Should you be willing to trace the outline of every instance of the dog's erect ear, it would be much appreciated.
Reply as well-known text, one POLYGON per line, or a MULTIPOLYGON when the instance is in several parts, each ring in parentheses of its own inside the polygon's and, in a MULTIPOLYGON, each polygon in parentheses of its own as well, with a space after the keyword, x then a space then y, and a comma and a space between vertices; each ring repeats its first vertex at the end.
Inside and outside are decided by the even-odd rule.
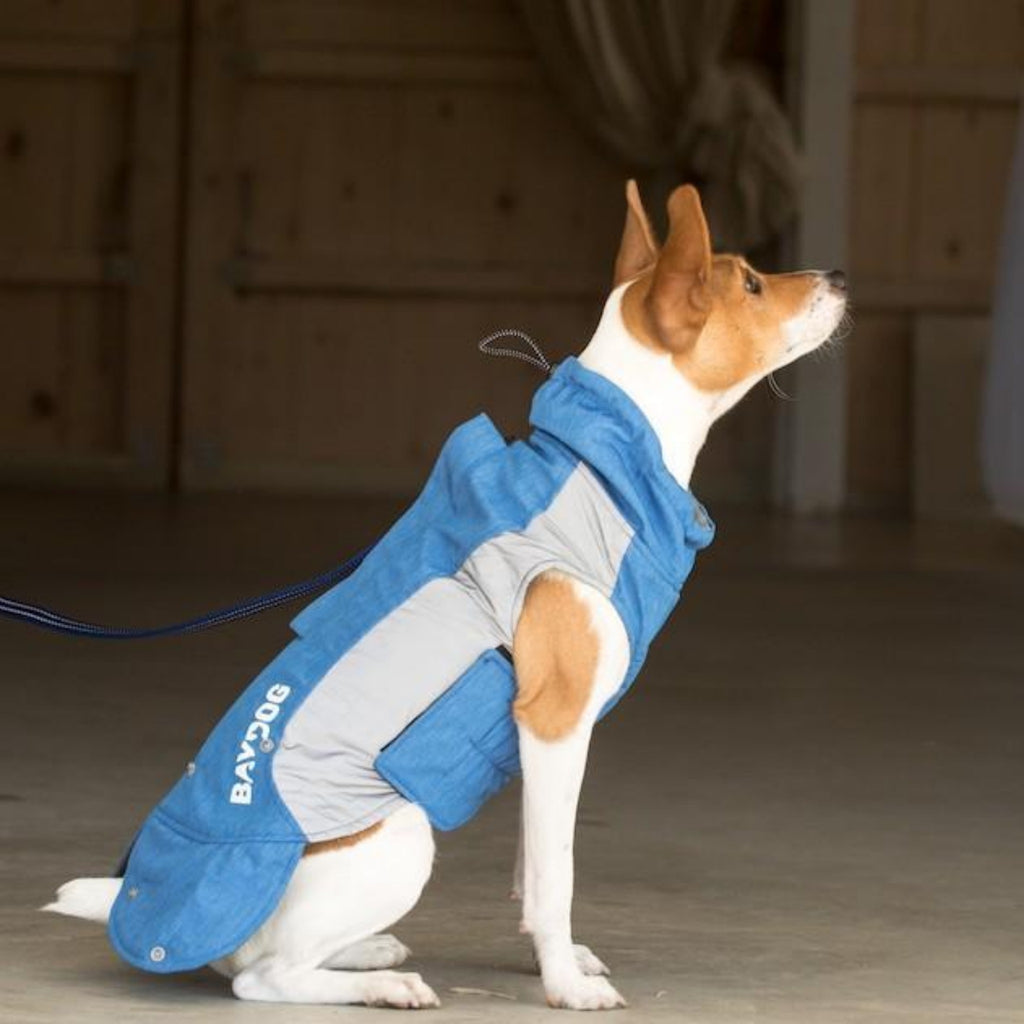
POLYGON ((643 207, 636 181, 630 178, 626 186, 627 213, 625 223, 614 270, 614 287, 620 285, 654 264, 658 256, 659 248, 647 215, 643 207))
POLYGON ((669 235, 658 259, 647 298, 648 311, 659 339, 666 348, 675 353, 683 352, 697 340, 706 322, 712 306, 710 285, 711 265, 710 235, 697 190, 692 185, 683 185, 673 191, 668 201, 669 235))

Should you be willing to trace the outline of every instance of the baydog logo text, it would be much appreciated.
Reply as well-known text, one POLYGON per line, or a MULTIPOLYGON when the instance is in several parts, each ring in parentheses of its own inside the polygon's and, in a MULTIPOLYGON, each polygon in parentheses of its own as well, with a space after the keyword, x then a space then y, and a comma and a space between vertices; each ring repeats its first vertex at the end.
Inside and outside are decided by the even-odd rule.
POLYGON ((251 805, 254 782, 253 773, 258 751, 268 753, 274 748, 271 736, 271 725, 280 713, 281 706, 291 692, 291 688, 284 684, 276 684, 267 691, 265 701, 258 706, 239 746, 234 772, 235 780, 231 787, 229 798, 231 803, 251 805))

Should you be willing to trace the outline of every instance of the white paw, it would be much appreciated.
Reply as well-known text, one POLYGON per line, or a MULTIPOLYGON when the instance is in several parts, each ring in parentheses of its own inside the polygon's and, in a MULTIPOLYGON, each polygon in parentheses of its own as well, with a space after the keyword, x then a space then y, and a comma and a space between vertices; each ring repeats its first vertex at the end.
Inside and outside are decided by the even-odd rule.
POLYGON ((365 977, 363 1002, 368 1006, 386 1006, 398 1008, 417 1009, 436 1007, 440 1006, 440 1001, 432 989, 415 973, 401 973, 389 971, 381 971, 365 977))
POLYGON ((323 966, 331 969, 344 970, 377 970, 400 966, 411 954, 410 949, 391 934, 380 934, 371 936, 339 951, 327 960, 323 966))
POLYGON ((575 944, 573 948, 577 965, 582 973, 587 976, 610 975, 610 969, 584 944, 575 944))
POLYGON ((628 1004, 606 978, 599 976, 587 976, 580 973, 557 979, 545 979, 545 990, 548 1004, 553 1007, 580 1010, 602 1010, 622 1008, 628 1004))

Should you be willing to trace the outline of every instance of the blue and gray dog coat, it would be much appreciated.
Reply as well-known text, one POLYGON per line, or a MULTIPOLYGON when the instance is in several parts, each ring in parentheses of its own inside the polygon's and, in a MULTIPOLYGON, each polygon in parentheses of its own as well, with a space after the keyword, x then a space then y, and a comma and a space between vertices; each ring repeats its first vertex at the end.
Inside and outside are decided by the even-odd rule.
POLYGON ((618 387, 569 358, 535 394, 528 440, 507 443, 484 414, 461 425, 449 437, 419 497, 369 554, 357 572, 305 608, 292 622, 295 637, 243 692, 136 836, 108 927, 113 946, 126 961, 147 970, 167 972, 194 968, 231 953, 252 935, 278 904, 306 845, 364 830, 409 800, 421 806, 438 829, 457 829, 519 772, 518 739, 512 712, 515 674, 507 657, 526 590, 538 573, 555 568, 595 587, 612 601, 626 628, 631 656, 622 686, 602 710, 603 715, 633 682, 651 641, 676 603, 698 550, 710 543, 714 529, 702 507, 666 470, 656 436, 638 408, 618 387))

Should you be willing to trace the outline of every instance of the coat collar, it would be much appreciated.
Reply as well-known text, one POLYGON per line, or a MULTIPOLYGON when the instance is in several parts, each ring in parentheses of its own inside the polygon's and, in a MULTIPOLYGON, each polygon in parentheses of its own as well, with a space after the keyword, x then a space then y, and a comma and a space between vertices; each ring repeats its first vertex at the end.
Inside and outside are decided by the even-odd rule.
POLYGON ((583 367, 574 357, 561 362, 551 377, 535 394, 529 420, 536 431, 556 439, 583 461, 602 479, 617 505, 667 571, 681 583, 692 564, 693 552, 709 545, 716 529, 705 509, 689 490, 681 487, 665 466, 659 441, 642 411, 620 388, 602 376, 583 367))

